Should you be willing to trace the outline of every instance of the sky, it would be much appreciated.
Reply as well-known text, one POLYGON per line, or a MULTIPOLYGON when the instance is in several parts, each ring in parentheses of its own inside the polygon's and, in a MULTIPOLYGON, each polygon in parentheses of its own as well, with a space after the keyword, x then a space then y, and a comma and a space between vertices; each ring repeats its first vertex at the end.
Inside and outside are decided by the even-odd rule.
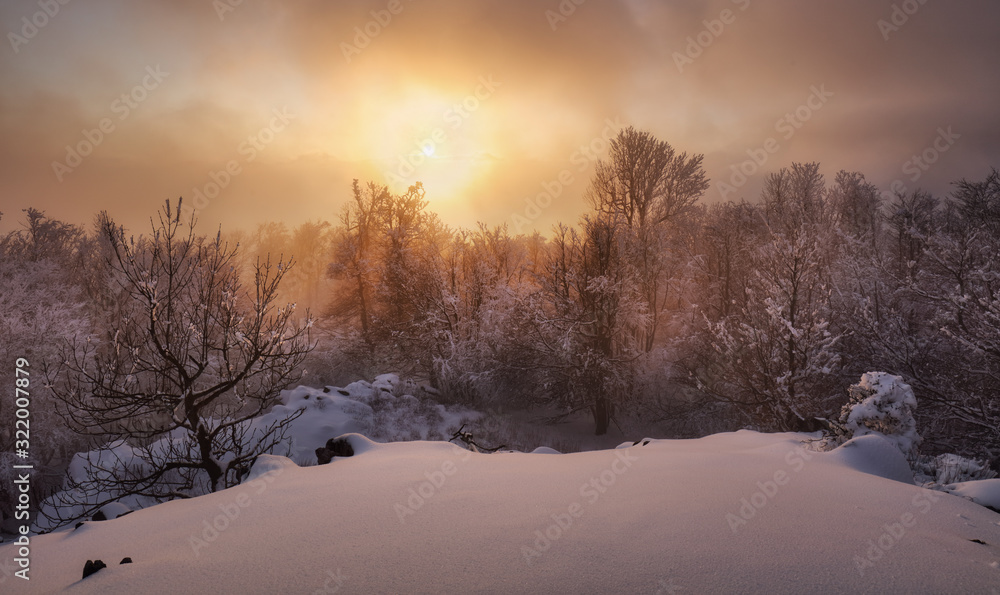
POLYGON ((606 156, 607 140, 625 125, 648 131, 680 152, 702 155, 711 184, 702 201, 757 199, 765 175, 796 162, 818 161, 829 181, 841 169, 862 172, 883 191, 925 189, 943 195, 960 178, 981 179, 1000 164, 1000 46, 996 37, 1000 5, 993 0, 845 0, 831 4, 796 0, 469 0, 277 1, 261 0, 32 0, 0 3, 0 169, 0 231, 18 226, 24 207, 43 209, 52 217, 87 225, 103 209, 131 229, 142 231, 165 201, 183 197, 202 225, 249 228, 267 221, 335 220, 355 178, 386 184, 396 192, 421 180, 431 209, 452 226, 508 224, 513 232, 546 231, 557 221, 573 222, 588 209, 583 197, 595 160, 606 156))

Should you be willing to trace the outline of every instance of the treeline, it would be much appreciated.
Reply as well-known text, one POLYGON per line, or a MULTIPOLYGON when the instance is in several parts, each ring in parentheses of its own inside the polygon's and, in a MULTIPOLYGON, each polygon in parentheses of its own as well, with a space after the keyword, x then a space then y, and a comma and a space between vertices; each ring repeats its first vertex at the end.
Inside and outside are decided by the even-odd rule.
MULTIPOLYGON (((286 320, 288 328, 311 329, 312 339, 295 347, 293 361, 316 379, 393 371, 425 379, 447 399, 502 411, 545 405, 564 413, 587 411, 600 434, 626 418, 661 423, 679 437, 729 429, 796 430, 810 427, 814 418, 834 418, 861 374, 874 369, 900 375, 915 389, 924 451, 995 457, 1000 453, 1000 175, 994 170, 984 180, 958 182, 946 198, 920 192, 887 196, 858 173, 840 172, 827 181, 817 164, 796 164, 770 175, 758 200, 706 205, 699 202, 708 185, 701 155, 687 155, 644 132, 627 128, 612 141, 608 157, 598 163, 586 197, 592 210, 574 225, 558 225, 548 234, 512 235, 505 226, 452 229, 431 212, 420 184, 399 195, 378 184, 354 182, 350 199, 332 223, 266 224, 253 231, 180 236, 179 245, 201 246, 187 267, 205 273, 197 258, 225 255, 225 266, 204 282, 229 296, 218 306, 286 320), (276 282, 261 295, 259 284, 275 276, 276 282), (242 287, 239 297, 225 287, 242 287)), ((87 231, 28 208, 21 228, 0 238, 0 352, 5 362, 27 356, 32 369, 32 458, 57 482, 72 453, 94 446, 95 439, 70 430, 68 403, 101 408, 90 396, 101 383, 83 352, 105 356, 128 336, 134 348, 153 349, 125 305, 143 305, 150 320, 161 312, 144 295, 145 274, 167 233, 138 236, 133 261, 121 261, 122 248, 133 243, 106 213, 87 231)), ((270 404, 281 384, 296 377, 283 366, 270 372, 266 396, 243 386, 196 411, 176 407, 183 397, 154 360, 145 385, 122 367, 112 383, 124 412, 162 409, 154 431, 187 423, 196 437, 199 417, 211 418, 224 403, 240 419, 238 404, 259 396, 270 404)), ((0 427, 0 471, 12 470, 13 430, 0 427)), ((197 363, 225 380, 224 353, 208 351, 197 363)), ((203 320, 201 330, 183 338, 189 343, 219 330, 203 320)), ((246 332, 225 336, 234 349, 246 345, 246 332)), ((122 418, 111 437, 139 427, 122 418)), ((0 398, 0 415, 13 410, 12 394, 0 398)), ((13 365, 0 370, 0 381, 13 386, 13 365)), ((192 313, 199 300, 177 297, 192 313)))

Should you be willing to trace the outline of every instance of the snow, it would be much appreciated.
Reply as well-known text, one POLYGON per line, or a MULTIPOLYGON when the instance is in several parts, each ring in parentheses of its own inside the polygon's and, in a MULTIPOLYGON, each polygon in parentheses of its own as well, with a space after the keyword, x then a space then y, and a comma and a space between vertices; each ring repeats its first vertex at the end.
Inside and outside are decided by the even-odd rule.
MULTIPOLYGON (((108 521, 89 522, 78 529, 31 537, 31 582, 4 575, 3 593, 342 593, 749 593, 988 593, 1000 587, 1000 515, 965 499, 906 483, 901 452, 878 435, 863 436, 827 453, 810 450, 812 435, 740 431, 691 440, 655 440, 617 449, 544 456, 528 453, 477 454, 438 440, 378 444, 358 434, 347 435, 356 454, 323 466, 301 467, 283 456, 261 456, 243 485, 197 498, 168 502, 108 521), (81 582, 84 562, 100 558, 109 566, 81 582), (134 564, 117 565, 127 555, 134 564)), ((13 545, 0 546, 0 562, 15 558, 13 545)), ((328 394, 327 411, 347 406, 328 394)), ((997 483, 975 482, 995 496, 997 483)), ((306 391, 293 392, 289 405, 305 399, 306 391)), ((302 425, 299 437, 319 428, 302 425)))
POLYGON ((869 434, 849 440, 830 453, 831 458, 839 461, 845 466, 857 471, 909 484, 914 484, 913 474, 905 458, 899 449, 882 437, 874 434, 869 434))
POLYGON ((292 421, 287 432, 290 442, 291 451, 289 458, 302 465, 316 464, 315 449, 324 446, 329 438, 349 433, 365 432, 371 429, 374 414, 370 406, 333 391, 326 393, 319 389, 301 386, 289 391, 283 391, 281 395, 281 405, 277 405, 267 414, 255 420, 255 425, 260 428, 264 428, 293 414, 296 410, 305 409, 304 413, 292 421))
POLYGON ((970 481, 951 484, 945 487, 946 491, 969 499, 983 506, 991 507, 1000 513, 1000 479, 985 479, 987 480, 970 481))
MULTIPOLYGON (((248 422, 257 437, 264 435, 268 427, 302 410, 302 414, 291 421, 286 432, 286 442, 273 451, 287 456, 300 466, 317 464, 316 449, 325 445, 328 439, 349 433, 363 433, 383 440, 446 439, 463 424, 481 417, 480 413, 463 408, 449 407, 413 396, 405 391, 418 389, 414 384, 401 382, 395 373, 377 376, 374 383, 359 381, 344 387, 327 387, 320 389, 303 386, 280 392, 280 402, 267 413, 248 422), (405 393, 398 397, 393 392, 405 393)), ((99 469, 133 467, 142 468, 145 463, 136 450, 123 442, 116 442, 88 452, 75 454, 69 466, 69 475, 79 482, 86 481, 88 467, 99 469)), ((153 453, 163 453, 171 441, 184 445, 185 430, 178 428, 152 445, 153 453)), ((156 505, 154 498, 128 495, 121 503, 128 509, 138 509, 156 505)), ((49 531, 54 525, 39 514, 33 531, 49 531)), ((98 502, 118 494, 96 491, 86 501, 98 502)), ((82 505, 73 510, 63 509, 65 516, 81 516, 85 509, 82 505)), ((52 497, 42 503, 41 510, 51 511, 52 497)), ((201 487, 196 496, 208 492, 207 479, 201 487)), ((107 476, 107 470, 97 474, 107 476)))
POLYGON ((383 441, 446 439, 463 424, 481 418, 481 413, 458 407, 449 407, 412 395, 419 388, 411 383, 402 383, 396 374, 385 374, 376 377, 375 382, 358 381, 341 388, 332 386, 321 389, 302 386, 280 393, 281 404, 259 420, 260 428, 286 417, 298 409, 307 409, 304 414, 292 421, 288 434, 292 442, 292 459, 300 464, 316 464, 315 449, 324 445, 329 438, 348 433, 360 433, 383 441))
POLYGON ((921 439, 917 432, 913 413, 917 406, 917 401, 910 386, 903 381, 902 377, 882 372, 869 372, 863 374, 859 383, 850 387, 851 402, 844 407, 846 415, 841 421, 854 437, 869 435, 877 435, 894 443, 901 452, 914 455, 921 439))

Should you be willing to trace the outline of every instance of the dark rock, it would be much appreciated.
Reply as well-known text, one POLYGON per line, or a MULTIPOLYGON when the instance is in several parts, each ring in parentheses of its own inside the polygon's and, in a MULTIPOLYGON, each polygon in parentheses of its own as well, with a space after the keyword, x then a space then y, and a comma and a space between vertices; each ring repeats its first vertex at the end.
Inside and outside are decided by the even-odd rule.
POLYGON ((329 439, 325 448, 333 452, 334 456, 349 457, 354 455, 353 448, 350 443, 346 438, 329 439))
POLYGON ((84 521, 80 521, 75 525, 74 530, 78 529, 86 523, 84 521))
POLYGON ((796 432, 812 433, 819 431, 828 431, 830 428, 830 423, 826 418, 814 417, 803 418, 793 413, 789 413, 786 417, 786 424, 789 431, 796 432))
POLYGON ((121 560, 120 565, 125 564, 129 564, 133 563, 133 561, 131 557, 126 557, 121 560))
POLYGON ((350 396, 351 394, 350 392, 343 389, 338 389, 337 392, 341 395, 346 396, 350 396))
POLYGON ((329 450, 324 447, 320 447, 315 450, 315 452, 317 459, 319 465, 324 465, 330 463, 334 454, 329 450))
POLYGON ((98 559, 93 561, 87 559, 83 572, 82 578, 84 579, 104 568, 108 567, 102 560, 98 559))
POLYGON ((324 387, 323 390, 324 393, 328 393, 330 392, 330 388, 328 387, 324 387))
POLYGON ((92 520, 95 521, 104 521, 108 519, 103 511, 104 510, 100 510, 92 516, 92 520))
POLYGON ((325 447, 317 448, 315 452, 318 464, 323 465, 330 463, 334 457, 349 457, 354 455, 353 449, 348 440, 344 438, 332 438, 326 443, 325 447))

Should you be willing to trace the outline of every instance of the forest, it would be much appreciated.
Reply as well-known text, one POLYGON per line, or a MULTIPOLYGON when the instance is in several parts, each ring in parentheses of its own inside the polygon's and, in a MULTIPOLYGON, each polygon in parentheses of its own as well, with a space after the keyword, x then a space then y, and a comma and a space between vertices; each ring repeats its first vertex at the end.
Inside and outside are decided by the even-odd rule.
MULTIPOLYGON (((547 233, 514 234, 506 225, 456 229, 442 223, 421 183, 398 195, 379 183, 355 180, 344 207, 294 227, 274 221, 250 230, 200 228, 183 199, 166 201, 147 229, 123 229, 109 212, 98 213, 87 228, 34 209, 24 210, 18 229, 0 237, 0 360, 31 362, 33 463, 44 475, 32 485, 38 502, 60 486, 73 453, 124 439, 141 448, 168 434, 174 438, 165 466, 104 479, 167 500, 200 481, 211 491, 238 483, 253 457, 278 443, 285 421, 250 439, 247 422, 270 410, 283 388, 342 384, 390 371, 427 386, 437 401, 499 412, 546 411, 553 421, 582 412, 598 435, 639 427, 657 427, 666 438, 691 438, 731 430, 839 432, 849 387, 868 371, 899 375, 914 390, 922 454, 954 453, 1000 464, 1000 172, 994 169, 980 179, 955 181, 950 195, 882 191, 858 172, 824 172, 819 163, 794 163, 768 175, 761 195, 751 200, 711 202, 701 155, 682 152, 647 132, 625 127, 611 142, 608 156, 597 162, 586 196, 590 211, 578 221, 557 225, 547 233)), ((11 477, 14 464, 14 427, 0 426, 0 476, 11 477)), ((0 414, 15 409, 13 393, 2 393, 0 414)), ((15 385, 15 369, 0 369, 0 383, 15 385)), ((15 499, 2 493, 5 519, 15 499)))

